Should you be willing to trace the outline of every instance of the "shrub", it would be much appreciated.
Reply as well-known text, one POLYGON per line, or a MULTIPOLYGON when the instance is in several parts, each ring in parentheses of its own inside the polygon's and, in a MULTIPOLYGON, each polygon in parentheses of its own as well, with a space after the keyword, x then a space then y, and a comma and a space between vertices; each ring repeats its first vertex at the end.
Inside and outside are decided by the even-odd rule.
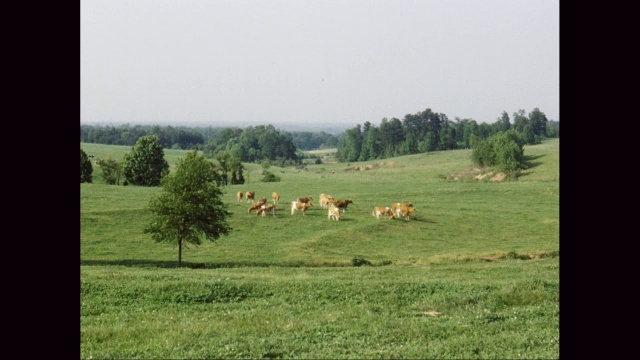
POLYGON ((479 166, 494 166, 503 171, 515 171, 524 168, 524 152, 523 148, 524 142, 516 130, 509 130, 497 133, 484 140, 480 140, 474 139, 473 144, 472 160, 479 166))
POLYGON ((370 266, 373 264, 368 260, 366 260, 363 256, 357 255, 359 256, 355 256, 352 260, 352 265, 355 266, 364 266, 368 265, 370 266))
POLYGON ((118 163, 116 159, 110 158, 105 159, 98 159, 96 162, 100 167, 102 171, 102 176, 106 183, 110 185, 118 185, 122 174, 122 164, 118 163))
POLYGON ((81 168, 81 183, 85 182, 90 183, 92 182, 92 176, 93 168, 90 160, 86 153, 81 149, 80 148, 81 154, 80 166, 81 168))
POLYGON ((265 170, 264 173, 265 173, 262 179, 260 180, 263 182, 277 182, 281 181, 281 179, 280 177, 275 175, 272 173, 265 170))

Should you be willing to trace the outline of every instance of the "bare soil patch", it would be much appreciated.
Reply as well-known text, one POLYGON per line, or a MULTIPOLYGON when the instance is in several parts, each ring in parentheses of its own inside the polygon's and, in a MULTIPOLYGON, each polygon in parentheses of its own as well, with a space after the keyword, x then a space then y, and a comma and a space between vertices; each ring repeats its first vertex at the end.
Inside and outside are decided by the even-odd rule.
POLYGON ((507 179, 507 175, 502 172, 495 172, 495 171, 478 168, 470 168, 460 171, 462 172, 446 175, 446 179, 451 181, 474 182, 472 181, 493 182, 503 182, 507 179))
POLYGON ((350 167, 344 170, 347 171, 359 171, 372 170, 384 167, 391 167, 395 165, 395 161, 392 161, 388 162, 384 162, 373 164, 362 165, 350 167))

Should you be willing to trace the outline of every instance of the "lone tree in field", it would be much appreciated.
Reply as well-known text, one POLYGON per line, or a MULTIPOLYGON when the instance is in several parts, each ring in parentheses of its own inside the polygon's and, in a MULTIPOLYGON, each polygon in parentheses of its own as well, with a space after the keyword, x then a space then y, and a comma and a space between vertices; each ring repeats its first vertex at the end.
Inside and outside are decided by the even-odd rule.
POLYGON ((135 145, 130 153, 124 154, 123 171, 126 181, 132 185, 149 186, 160 186, 162 177, 168 175, 169 169, 169 164, 164 158, 164 152, 162 146, 158 137, 154 135, 148 135, 139 138, 135 145))
POLYGON ((231 229, 226 220, 230 213, 226 210, 227 206, 221 200, 222 192, 216 183, 211 163, 202 156, 197 155, 197 151, 187 153, 185 159, 179 159, 175 174, 167 176, 163 181, 164 192, 150 200, 149 209, 154 215, 152 222, 143 231, 152 235, 152 239, 157 242, 176 242, 178 246, 178 266, 181 267, 182 247, 188 243, 200 245, 203 238, 212 241, 216 240, 222 235, 227 235, 231 229))
POLYGON ((80 148, 81 154, 80 164, 81 170, 81 183, 86 182, 91 183, 92 181, 92 176, 93 168, 90 160, 86 153, 81 149, 80 148))

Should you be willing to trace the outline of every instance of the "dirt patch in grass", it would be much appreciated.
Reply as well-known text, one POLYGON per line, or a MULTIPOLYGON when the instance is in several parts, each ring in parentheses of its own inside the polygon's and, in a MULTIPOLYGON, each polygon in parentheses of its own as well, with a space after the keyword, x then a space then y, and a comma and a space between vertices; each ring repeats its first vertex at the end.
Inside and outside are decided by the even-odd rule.
POLYGON ((444 178, 450 181, 471 182, 475 182, 479 181, 484 182, 502 182, 506 181, 509 177, 508 175, 502 172, 497 172, 489 169, 473 168, 463 169, 461 172, 445 175, 444 178))
POLYGON ((389 162, 384 162, 373 164, 369 164, 350 167, 344 170, 346 171, 359 171, 372 170, 385 167, 391 167, 395 165, 395 161, 391 161, 389 162))

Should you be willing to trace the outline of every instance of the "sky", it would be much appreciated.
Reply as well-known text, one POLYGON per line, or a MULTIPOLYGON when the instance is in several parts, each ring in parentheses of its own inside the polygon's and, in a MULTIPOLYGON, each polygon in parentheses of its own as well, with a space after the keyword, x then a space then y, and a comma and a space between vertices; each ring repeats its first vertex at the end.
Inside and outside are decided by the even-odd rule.
POLYGON ((513 113, 523 108, 527 114, 537 107, 550 120, 559 121, 559 0, 181 0, 80 0, 80 86, 81 124, 164 124, 178 126, 206 125, 339 124, 349 128, 367 122, 378 126, 383 118, 399 118, 429 109, 450 119, 472 119, 479 123, 493 123, 506 111, 513 122, 513 113))

